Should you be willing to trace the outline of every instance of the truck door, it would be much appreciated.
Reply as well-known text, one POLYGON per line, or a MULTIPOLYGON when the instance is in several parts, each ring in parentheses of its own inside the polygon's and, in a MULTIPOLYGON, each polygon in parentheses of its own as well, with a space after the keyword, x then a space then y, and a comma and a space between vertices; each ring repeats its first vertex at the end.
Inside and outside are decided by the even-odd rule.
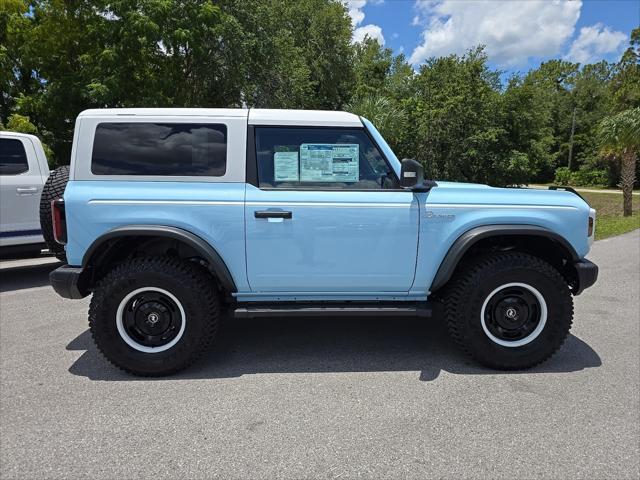
POLYGON ((43 242, 39 219, 39 204, 42 187, 42 178, 34 147, 29 138, 4 134, 0 138, 0 245, 17 245, 43 242))
POLYGON ((247 185, 245 209, 247 270, 250 287, 255 292, 383 293, 409 291, 414 278, 418 236, 419 209, 413 193, 400 188, 395 174, 379 149, 363 128, 287 127, 255 126, 254 130, 257 177, 254 185, 247 185))

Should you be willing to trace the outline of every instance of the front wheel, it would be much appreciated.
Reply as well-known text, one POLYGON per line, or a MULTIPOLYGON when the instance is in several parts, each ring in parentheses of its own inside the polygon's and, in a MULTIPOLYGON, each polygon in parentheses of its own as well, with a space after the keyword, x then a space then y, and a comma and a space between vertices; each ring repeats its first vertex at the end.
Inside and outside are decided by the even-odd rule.
POLYGON ((145 257, 132 260, 116 267, 101 280, 91 300, 89 315, 90 330, 98 348, 107 359, 116 366, 132 374, 144 376, 156 376, 172 374, 187 367, 199 358, 210 345, 217 331, 220 313, 219 302, 211 276, 200 266, 191 262, 169 257, 145 257))
POLYGON ((444 297, 446 322, 451 335, 460 347, 483 365, 498 369, 513 370, 530 368, 544 361, 559 349, 569 332, 573 316, 573 305, 571 293, 562 275, 550 264, 539 258, 519 252, 505 252, 485 256, 461 268, 451 282, 444 297))

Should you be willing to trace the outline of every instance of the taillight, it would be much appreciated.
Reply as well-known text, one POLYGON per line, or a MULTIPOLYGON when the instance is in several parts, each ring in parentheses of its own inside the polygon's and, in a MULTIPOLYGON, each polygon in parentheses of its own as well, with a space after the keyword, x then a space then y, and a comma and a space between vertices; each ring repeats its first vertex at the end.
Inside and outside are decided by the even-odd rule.
POLYGON ((63 199, 51 200, 51 209, 53 233, 54 238, 56 242, 63 245, 67 243, 66 219, 63 199))
POLYGON ((593 217, 589 217, 588 222, 588 237, 590 237, 593 235, 594 225, 594 219, 593 217))

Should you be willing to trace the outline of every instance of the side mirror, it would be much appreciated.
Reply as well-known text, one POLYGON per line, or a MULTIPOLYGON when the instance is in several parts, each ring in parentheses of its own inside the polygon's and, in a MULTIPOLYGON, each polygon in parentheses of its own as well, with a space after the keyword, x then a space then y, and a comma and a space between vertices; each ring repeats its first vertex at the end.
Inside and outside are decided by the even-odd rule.
POLYGON ((414 159, 403 159, 401 163, 401 174, 400 183, 403 188, 406 188, 416 192, 426 192, 436 185, 436 183, 432 181, 425 181, 424 176, 424 170, 422 164, 414 159))
POLYGON ((414 159, 403 159, 401 163, 401 177, 400 182, 402 187, 406 188, 410 188, 422 183, 424 176, 424 171, 423 166, 419 162, 414 159))

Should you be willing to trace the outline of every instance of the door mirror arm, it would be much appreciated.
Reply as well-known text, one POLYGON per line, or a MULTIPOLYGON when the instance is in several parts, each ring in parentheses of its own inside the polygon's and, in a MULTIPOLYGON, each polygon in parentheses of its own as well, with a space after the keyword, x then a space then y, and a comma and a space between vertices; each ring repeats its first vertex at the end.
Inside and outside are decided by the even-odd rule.
POLYGON ((423 180, 423 182, 412 187, 407 187, 406 189, 416 193, 422 193, 430 191, 432 188, 437 187, 437 182, 432 180, 423 180))

